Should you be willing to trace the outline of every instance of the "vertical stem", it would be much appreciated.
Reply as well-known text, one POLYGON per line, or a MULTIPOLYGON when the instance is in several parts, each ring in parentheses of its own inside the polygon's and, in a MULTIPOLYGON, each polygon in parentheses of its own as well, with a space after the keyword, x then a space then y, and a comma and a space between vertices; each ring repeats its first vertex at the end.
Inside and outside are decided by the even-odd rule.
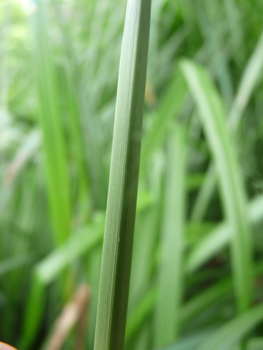
POLYGON ((149 37, 151 0, 128 0, 120 64, 116 111, 108 197, 101 273, 94 350, 123 350, 126 322, 132 251, 137 194, 143 110, 149 37))

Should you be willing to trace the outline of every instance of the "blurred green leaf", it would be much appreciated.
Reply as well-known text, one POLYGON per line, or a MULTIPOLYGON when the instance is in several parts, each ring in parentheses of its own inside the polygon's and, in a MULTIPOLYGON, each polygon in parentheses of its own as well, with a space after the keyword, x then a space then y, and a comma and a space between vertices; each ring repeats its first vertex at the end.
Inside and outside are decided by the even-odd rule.
MULTIPOLYGON (((241 122, 241 118, 248 104, 251 97, 253 91, 255 87, 258 82, 260 76, 262 76, 263 60, 263 33, 262 33, 256 47, 253 52, 243 71, 241 79, 239 83, 238 90, 232 105, 229 113, 229 117, 228 121, 230 129, 231 129, 235 132, 241 122)), ((208 170, 206 175, 205 180, 199 192, 192 214, 192 220, 198 221, 204 216, 209 202, 213 193, 216 183, 216 177, 215 172, 213 166, 210 166, 208 170)), ((233 1, 227 1, 225 2, 230 3, 233 1)))
MULTIPOLYGON (((211 258, 221 251, 225 246, 231 242, 231 238, 234 233, 233 232, 231 226, 227 223, 222 223, 215 228, 209 233, 198 241, 196 245, 192 249, 189 253, 186 262, 186 273, 192 273, 211 258)), ((263 196, 258 196, 249 204, 248 209, 249 219, 252 224, 256 223, 261 221, 263 217, 263 196)))
POLYGON ((36 0, 36 9, 31 16, 32 20, 32 29, 34 40, 34 51, 33 51, 37 82, 39 105, 39 120, 43 137, 43 149, 45 157, 46 165, 48 196, 50 203, 50 211, 53 222, 55 242, 59 245, 66 241, 71 232, 71 208, 69 188, 69 179, 66 150, 66 143, 58 94, 57 77, 56 77, 48 33, 48 28, 45 5, 43 0, 36 0))
POLYGON ((225 214, 233 233, 231 243, 231 255, 235 284, 235 289, 237 301, 237 307, 240 312, 247 309, 250 305, 252 288, 251 277, 252 256, 251 235, 246 209, 247 205, 245 190, 242 178, 242 174, 230 135, 227 131, 226 113, 223 104, 206 71, 202 68, 189 61, 182 61, 180 64, 181 70, 196 101, 206 136, 210 145, 217 169, 221 193, 225 214))
POLYGON ((177 123, 170 133, 167 141, 166 176, 165 186, 164 209, 162 221, 162 233, 160 245, 161 253, 161 257, 159 263, 157 294, 157 299, 155 309, 154 340, 155 347, 160 347, 170 343, 178 336, 180 328, 179 310, 183 293, 183 277, 182 273, 183 257, 185 242, 185 185, 186 153, 185 130, 177 123))
POLYGON ((39 329, 41 317, 44 310, 45 301, 44 300, 45 288, 52 282, 59 277, 63 270, 84 254, 86 254, 100 243, 102 243, 104 223, 105 221, 104 215, 99 215, 93 222, 72 235, 67 242, 58 248, 42 261, 37 264, 34 269, 28 296, 26 308, 24 312, 23 325, 23 333, 21 349, 25 349, 29 347, 36 336, 38 329, 39 329))
POLYGON ((201 345, 197 347, 197 350, 206 350, 210 349, 219 350, 228 349, 232 345, 238 342, 256 326, 260 322, 263 320, 263 305, 257 305, 250 309, 250 310, 243 313, 239 316, 233 319, 228 322, 213 334, 206 339, 201 345))

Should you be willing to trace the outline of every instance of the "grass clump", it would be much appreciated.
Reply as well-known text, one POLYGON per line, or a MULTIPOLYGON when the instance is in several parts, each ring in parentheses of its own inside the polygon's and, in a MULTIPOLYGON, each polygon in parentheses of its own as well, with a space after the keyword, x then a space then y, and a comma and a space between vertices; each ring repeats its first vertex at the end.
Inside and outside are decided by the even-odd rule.
POLYGON ((63 336, 63 349, 73 349, 75 342, 87 350, 93 349, 96 329, 95 349, 153 350, 157 348, 179 350, 222 348, 255 350, 262 349, 262 265, 263 251, 261 231, 263 212, 262 149, 263 145, 262 102, 263 91, 262 76, 262 0, 239 0, 161 1, 90 0, 64 1, 37 0, 33 2, 12 0, 0 2, 0 156, 0 314, 0 340, 23 350, 39 348, 48 350, 49 338, 56 328, 54 324, 68 307, 82 284, 91 292, 87 323, 75 317, 67 334, 63 336), (151 33, 147 58, 151 6, 151 33))

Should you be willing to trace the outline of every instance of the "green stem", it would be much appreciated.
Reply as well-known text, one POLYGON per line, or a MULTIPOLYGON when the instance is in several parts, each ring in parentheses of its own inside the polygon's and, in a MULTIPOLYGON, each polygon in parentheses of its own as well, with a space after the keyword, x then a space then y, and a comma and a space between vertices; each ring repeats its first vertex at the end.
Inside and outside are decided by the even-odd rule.
POLYGON ((103 251, 96 329, 94 350, 123 350, 126 322, 130 275, 137 194, 140 154, 144 96, 145 88, 149 35, 151 0, 128 0, 121 56, 116 111, 111 165, 103 251))

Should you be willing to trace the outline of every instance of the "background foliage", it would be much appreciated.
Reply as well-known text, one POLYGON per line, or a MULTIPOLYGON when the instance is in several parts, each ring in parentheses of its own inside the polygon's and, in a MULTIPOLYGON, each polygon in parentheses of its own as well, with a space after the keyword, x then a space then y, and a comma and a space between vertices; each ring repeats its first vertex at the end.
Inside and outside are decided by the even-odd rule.
MULTIPOLYGON (((262 229, 263 207, 263 125, 262 121, 263 95, 262 73, 263 61, 263 3, 259 0, 153 0, 138 202, 126 340, 126 349, 142 350, 162 348, 171 349, 242 349, 240 341, 248 349, 262 349, 263 251, 262 229)), ((93 345, 101 254, 120 52, 126 4, 125 0, 32 1, 24 2, 0 0, 0 150, 1 154, 0 223, 0 339, 23 349, 47 347, 46 341, 61 310, 81 283, 89 284, 92 292, 85 348, 92 349, 93 345)), ((73 329, 63 348, 71 348, 75 333, 73 329)))

